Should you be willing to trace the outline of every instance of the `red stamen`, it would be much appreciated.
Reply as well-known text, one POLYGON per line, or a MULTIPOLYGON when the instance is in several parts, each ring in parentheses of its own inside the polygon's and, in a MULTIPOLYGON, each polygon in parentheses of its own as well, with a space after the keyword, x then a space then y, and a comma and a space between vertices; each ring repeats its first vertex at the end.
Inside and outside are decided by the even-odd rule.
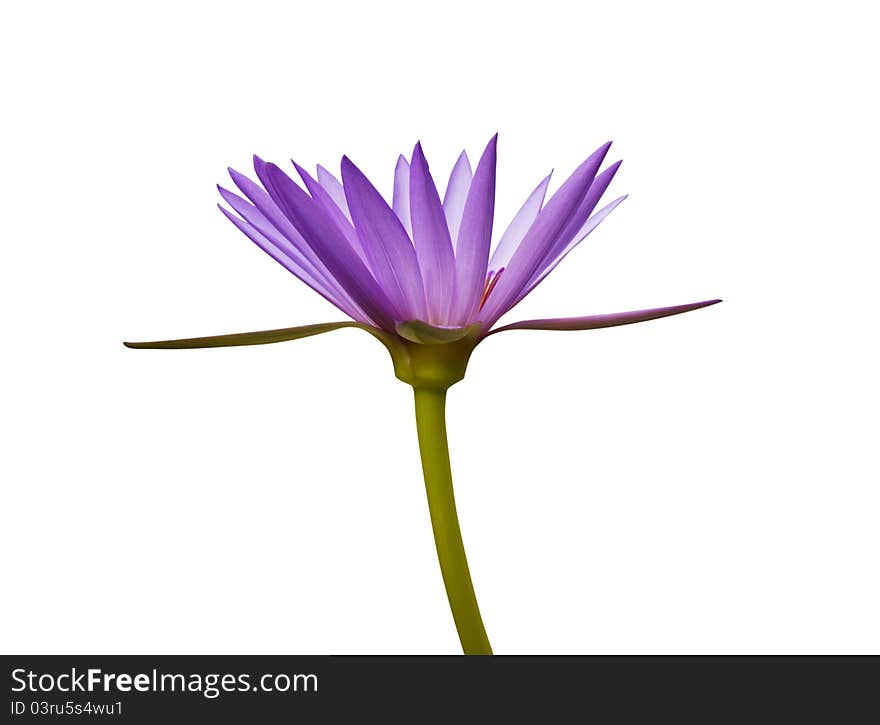
POLYGON ((501 267, 497 272, 490 271, 486 280, 480 302, 479 309, 481 310, 485 304, 488 298, 498 281, 505 268, 501 267))

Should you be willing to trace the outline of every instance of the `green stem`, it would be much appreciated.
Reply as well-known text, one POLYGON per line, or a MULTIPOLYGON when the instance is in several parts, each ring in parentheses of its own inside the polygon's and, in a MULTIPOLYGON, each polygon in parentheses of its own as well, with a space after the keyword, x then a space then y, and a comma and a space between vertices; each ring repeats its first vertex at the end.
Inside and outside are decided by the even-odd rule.
POLYGON ((417 430, 429 507, 438 557, 447 595, 464 654, 493 654, 484 628, 470 575, 457 516, 453 489, 446 431, 445 414, 446 389, 414 387, 417 430))

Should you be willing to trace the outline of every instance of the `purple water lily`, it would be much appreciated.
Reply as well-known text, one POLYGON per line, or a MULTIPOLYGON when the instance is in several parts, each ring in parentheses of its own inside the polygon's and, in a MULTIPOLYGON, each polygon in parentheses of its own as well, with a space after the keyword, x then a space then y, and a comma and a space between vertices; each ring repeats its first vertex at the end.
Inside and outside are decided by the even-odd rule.
MULTIPOLYGON (((348 157, 341 161, 341 181, 320 165, 315 178, 294 162, 304 189, 277 166, 254 157, 254 170, 263 187, 231 168, 230 174, 241 195, 219 186, 221 196, 235 213, 220 207, 229 220, 276 261, 354 320, 396 335, 402 322, 418 321, 442 329, 461 329, 479 323, 482 335, 536 286, 627 197, 621 196, 595 211, 620 165, 620 160, 598 173, 611 145, 607 142, 590 155, 544 205, 550 174, 538 183, 491 251, 495 204, 496 136, 489 142, 474 171, 464 151, 453 167, 442 202, 420 144, 416 144, 410 162, 401 155, 394 171, 393 199, 390 205, 348 157)), ((716 299, 690 305, 596 317, 520 322, 503 328, 581 329, 633 322, 682 312, 715 303, 716 299)))
POLYGON ((532 290, 627 197, 621 196, 596 210, 621 163, 617 161, 600 171, 611 144, 606 142, 581 163, 545 204, 550 175, 538 182, 493 248, 497 135, 490 140, 474 171, 464 151, 455 162, 442 201, 419 143, 408 160, 402 156, 397 160, 391 205, 346 156, 341 161, 341 180, 319 165, 314 177, 294 162, 302 186, 277 166, 254 157, 255 181, 230 168, 230 175, 239 193, 219 186, 220 195, 230 208, 219 207, 233 224, 276 261, 342 311, 351 320, 256 332, 125 345, 138 348, 188 348, 259 344, 291 340, 346 327, 360 327, 378 338, 389 350, 397 376, 414 387, 418 433, 431 518, 443 577, 462 647, 466 653, 491 653, 469 574, 455 508, 445 428, 446 389, 463 377, 472 351, 488 334, 514 329, 581 330, 629 324, 687 312, 714 304, 718 299, 652 309, 582 317, 526 320, 495 328, 496 322, 532 290))

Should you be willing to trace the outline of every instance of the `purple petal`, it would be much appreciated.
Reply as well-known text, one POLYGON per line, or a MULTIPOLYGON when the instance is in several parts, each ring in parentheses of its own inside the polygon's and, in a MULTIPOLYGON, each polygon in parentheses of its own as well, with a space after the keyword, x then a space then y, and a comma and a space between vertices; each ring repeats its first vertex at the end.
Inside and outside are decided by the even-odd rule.
POLYGON ((599 148, 579 166, 557 191, 538 215, 526 234, 485 303, 481 313, 481 320, 487 324, 492 324, 511 307, 565 227, 578 208, 589 188, 610 146, 609 142, 599 148))
POLYGON ((556 242, 549 250, 536 271, 537 275, 545 265, 556 259, 577 233, 586 223, 604 193, 613 179, 622 162, 618 160, 595 178, 577 209, 560 234, 556 242))
POLYGON ((572 331, 602 328, 636 323, 684 313, 719 303, 720 299, 705 301, 675 306, 617 313, 581 317, 541 319, 521 321, 492 330, 489 334, 516 329, 572 331))
MULTIPOLYGON (((228 170, 232 179, 236 185, 264 216, 281 234, 287 240, 296 247, 315 269, 321 270, 327 280, 333 280, 332 276, 299 232, 284 215, 275 202, 265 190, 246 176, 230 168, 228 170)), ((259 164, 262 169, 263 162, 255 156, 255 168, 259 164)))
MULTIPOLYGON (((335 299, 344 300, 349 306, 359 309, 350 296, 330 273, 302 236, 284 215, 266 191, 245 176, 230 168, 230 176, 239 188, 253 202, 252 207, 242 198, 218 186, 224 199, 251 225, 315 279, 331 292, 335 299)), ((366 315, 360 310, 359 315, 365 319, 366 315)))
POLYGON ((347 157, 343 157, 342 164, 343 183, 349 208, 371 268, 376 279, 404 316, 400 319, 423 319, 426 315, 425 296, 419 266, 413 246, 402 224, 383 198, 366 177, 347 157))
POLYGON ((453 249, 456 250, 459 229, 465 205, 473 176, 469 160, 465 151, 462 152, 452 170, 443 201, 443 207, 450 233, 453 249))
POLYGON ((400 220, 412 241, 412 229, 410 207, 410 163, 401 155, 398 159, 395 169, 392 206, 395 213, 400 220))
POLYGON ((550 262, 542 266, 526 286, 514 302, 516 304, 527 295, 545 278, 549 275, 562 260, 570 252, 598 226, 627 196, 625 195, 614 200, 592 216, 587 221, 557 256, 550 262))
MULTIPOLYGON (((326 286, 300 264, 300 260, 296 260, 283 249, 276 244, 274 240, 264 235, 262 231, 246 220, 236 216, 222 205, 218 204, 218 207, 225 217, 258 246, 306 284, 328 297, 329 291, 326 286)), ((228 201, 224 192, 221 188, 221 195, 228 201)), ((339 304, 334 299, 334 304, 339 304)))
POLYGON ((390 331, 394 330, 395 318, 400 319, 398 312, 366 267, 339 231, 322 206, 311 197, 274 164, 265 164, 258 167, 257 172, 267 185, 267 189, 275 202, 291 221, 333 276, 377 326, 390 331))
POLYGON ((506 266, 508 262, 537 216, 541 209, 551 177, 552 173, 540 182, 527 199, 515 216, 501 238, 490 260, 489 269, 496 271, 506 266))
POLYGON ((410 204, 413 238, 426 294, 429 322, 433 324, 443 324, 448 319, 455 282, 455 262, 448 228, 440 199, 420 144, 416 143, 410 167, 410 204))
POLYGON ((330 289, 336 288, 335 281, 326 271, 322 265, 316 266, 300 251, 299 247, 286 238, 255 206, 236 194, 218 185, 218 189, 222 197, 234 211, 259 233, 282 251, 315 280, 319 280, 330 289))
POLYGON ((317 169, 317 179, 347 218, 351 221, 351 215, 348 208, 342 184, 332 173, 322 166, 318 164, 317 169))
POLYGON ((489 142, 479 162, 473 178, 463 212, 455 261, 455 295, 450 318, 453 324, 467 324, 478 310, 485 284, 494 217, 497 139, 497 133, 489 142))
POLYGON ((363 313, 358 307, 348 300, 337 294, 309 273, 281 249, 274 244, 254 227, 231 213, 218 203, 218 208, 235 226, 260 248, 303 282, 346 314, 358 321, 371 324, 368 316, 363 313))
POLYGON ((352 223, 323 186, 317 181, 303 168, 291 159, 312 198, 319 202, 326 210, 338 229, 361 259, 364 264, 369 268, 368 258, 352 223))

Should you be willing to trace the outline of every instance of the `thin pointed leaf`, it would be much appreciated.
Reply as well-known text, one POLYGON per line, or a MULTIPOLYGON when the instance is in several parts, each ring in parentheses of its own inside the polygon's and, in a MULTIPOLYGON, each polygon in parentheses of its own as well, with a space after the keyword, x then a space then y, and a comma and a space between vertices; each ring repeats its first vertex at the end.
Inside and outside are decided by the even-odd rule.
POLYGON ((684 313, 716 304, 723 300, 720 299, 705 301, 675 306, 617 313, 580 317, 527 320, 514 323, 493 330, 488 334, 517 329, 571 331, 594 329, 631 324, 684 313))
POLYGON ((299 339, 347 327, 356 327, 370 330, 368 326, 351 321, 342 322, 322 323, 288 328, 213 336, 182 339, 145 342, 123 342, 126 347, 134 349, 185 349, 223 347, 268 344, 299 339))

